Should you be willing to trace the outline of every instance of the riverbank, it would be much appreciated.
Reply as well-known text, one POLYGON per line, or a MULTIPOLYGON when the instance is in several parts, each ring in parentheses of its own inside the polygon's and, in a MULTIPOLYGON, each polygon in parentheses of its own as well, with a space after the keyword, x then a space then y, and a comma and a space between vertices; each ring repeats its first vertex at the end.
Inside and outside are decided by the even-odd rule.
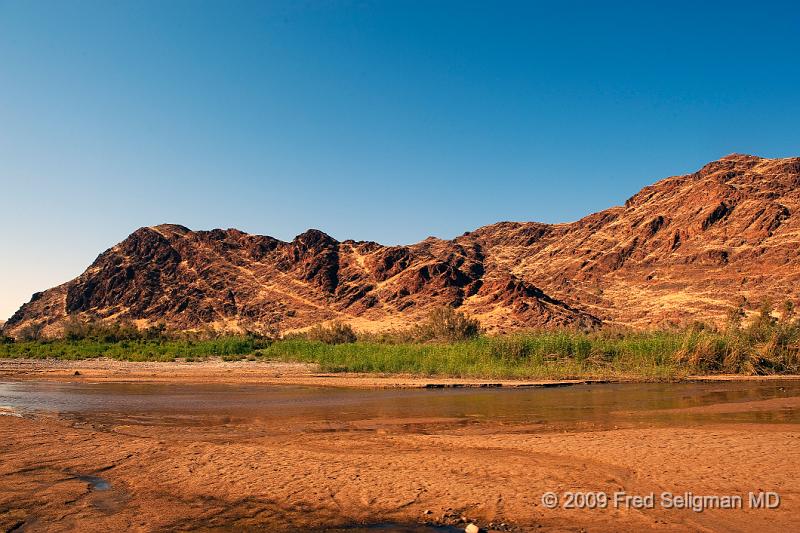
POLYGON ((459 387, 504 387, 513 388, 570 385, 585 383, 678 381, 723 381, 800 380, 800 375, 749 376, 736 374, 698 375, 685 375, 678 379, 655 379, 650 376, 619 375, 606 379, 588 376, 571 379, 500 379, 458 378, 443 376, 428 376, 402 373, 390 374, 340 372, 322 372, 318 364, 255 360, 226 361, 220 358, 211 358, 201 361, 136 362, 102 358, 77 360, 16 358, 12 359, 0 359, 0 381, 34 380, 136 383, 212 383, 319 386, 363 388, 436 388, 459 387))
POLYGON ((643 331, 606 329, 586 332, 570 330, 534 331, 493 336, 477 335, 477 330, 471 331, 471 336, 440 333, 432 326, 421 330, 435 332, 428 335, 398 332, 381 334, 358 334, 344 325, 319 326, 300 336, 271 339, 252 335, 212 337, 200 337, 195 334, 145 331, 119 326, 95 325, 86 330, 65 330, 65 337, 60 339, 16 340, 5 339, 0 342, 0 359, 45 359, 78 360, 104 358, 122 361, 149 362, 202 362, 214 357, 227 361, 303 363, 316 365, 320 372, 333 374, 356 373, 383 375, 441 376, 459 379, 482 380, 679 380, 691 375, 739 374, 744 375, 783 375, 800 374, 800 325, 796 321, 776 320, 766 311, 745 327, 735 321, 723 331, 701 325, 680 329, 643 331))

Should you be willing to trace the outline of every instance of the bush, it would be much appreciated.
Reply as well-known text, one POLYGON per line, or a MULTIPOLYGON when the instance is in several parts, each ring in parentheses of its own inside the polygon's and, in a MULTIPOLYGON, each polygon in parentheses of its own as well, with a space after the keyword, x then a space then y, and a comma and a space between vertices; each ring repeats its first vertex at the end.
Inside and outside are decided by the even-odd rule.
POLYGON ((337 321, 327 325, 319 324, 313 327, 301 336, 309 340, 318 341, 327 344, 342 344, 353 343, 357 341, 357 335, 351 326, 341 322, 337 321))
POLYGON ((439 307, 430 312, 427 321, 416 328, 416 336, 419 341, 426 341, 430 340, 455 342, 475 338, 480 335, 480 324, 478 320, 469 318, 467 315, 450 307, 439 307))
POLYGON ((33 323, 26 326, 20 330, 17 336, 17 340, 25 342, 30 341, 38 341, 43 339, 43 334, 44 324, 40 323, 33 323))
POLYGON ((98 321, 85 321, 73 316, 66 321, 63 327, 63 335, 66 340, 72 341, 88 339, 103 342, 115 342, 159 338, 164 335, 164 326, 141 330, 134 324, 128 321, 123 321, 111 323, 106 323, 98 321))
MULTIPOLYGON (((412 327, 401 329, 392 329, 379 332, 364 332, 359 334, 358 341, 375 344, 407 344, 431 342, 457 342, 476 338, 480 336, 481 332, 480 324, 478 320, 470 318, 465 314, 450 307, 440 307, 431 311, 422 323, 412 327)), ((512 345, 514 341, 509 341, 512 345)))
POLYGON ((745 313, 742 305, 729 312, 727 324, 723 332, 690 330, 684 333, 684 342, 674 356, 675 361, 693 371, 702 373, 715 372, 750 374, 762 374, 800 372, 800 321, 794 319, 794 306, 790 302, 785 305, 780 320, 773 317, 773 308, 768 302, 761 306, 758 314, 745 324, 745 313))

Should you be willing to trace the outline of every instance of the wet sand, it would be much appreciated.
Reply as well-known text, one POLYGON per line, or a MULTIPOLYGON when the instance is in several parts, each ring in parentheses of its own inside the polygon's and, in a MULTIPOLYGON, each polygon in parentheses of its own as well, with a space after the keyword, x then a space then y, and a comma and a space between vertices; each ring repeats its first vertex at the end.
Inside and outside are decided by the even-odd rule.
MULTIPOLYGON (((0 528, 22 531, 113 530, 242 530, 299 531, 384 523, 453 525, 463 529, 465 519, 496 530, 593 531, 792 531, 800 519, 800 466, 799 385, 791 382, 739 390, 736 384, 663 385, 635 396, 642 404, 624 410, 606 400, 615 394, 626 394, 628 385, 584 385, 550 390, 446 390, 401 392, 296 388, 284 394, 342 395, 344 399, 323 417, 328 405, 279 403, 278 418, 251 411, 267 400, 256 398, 229 411, 203 405, 199 419, 192 407, 194 396, 187 396, 173 409, 147 406, 148 395, 180 386, 193 390, 182 381, 145 386, 133 381, 119 389, 130 401, 130 413, 116 405, 101 408, 92 403, 111 383, 89 386, 88 366, 68 385, 65 365, 50 383, 28 373, 11 382, 5 365, 8 402, 29 398, 26 386, 41 390, 45 402, 74 399, 79 390, 80 410, 67 403, 58 409, 44 402, 36 412, 12 407, 1 408, 0 437, 0 528), (745 494, 744 509, 671 510, 661 509, 547 509, 541 502, 543 492, 596 491, 635 494, 692 492, 697 495, 745 494), (778 509, 748 509, 748 491, 778 491, 782 499, 778 509), (527 398, 529 410, 515 416, 508 408, 527 398), (583 410, 559 414, 559 405, 579 402, 583 410), (669 387, 684 387, 668 401, 662 399, 669 387)), ((245 398, 262 388, 248 385, 231 389, 245 398)), ((207 385, 206 392, 231 385, 207 385)), ((280 399, 284 388, 269 388, 280 399)))

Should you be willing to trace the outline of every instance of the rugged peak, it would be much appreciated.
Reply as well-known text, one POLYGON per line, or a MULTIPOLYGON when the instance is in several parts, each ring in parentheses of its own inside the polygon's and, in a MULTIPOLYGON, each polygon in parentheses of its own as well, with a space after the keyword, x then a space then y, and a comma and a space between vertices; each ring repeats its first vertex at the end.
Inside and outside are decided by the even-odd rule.
POLYGON ((744 178, 752 184, 767 187, 773 185, 767 178, 775 178, 779 182, 796 176, 800 170, 800 158, 783 158, 769 159, 751 155, 734 153, 715 161, 710 162, 704 166, 697 172, 687 177, 697 179, 705 179, 710 178, 717 181, 726 182, 740 178, 744 178))
POLYGON ((167 223, 158 225, 154 226, 151 226, 147 228, 156 232, 167 238, 178 236, 183 236, 187 234, 193 232, 188 228, 178 224, 170 224, 167 223))
POLYGON ((315 249, 337 246, 339 242, 327 234, 317 229, 310 229, 305 232, 295 237, 292 243, 304 249, 315 249))
POLYGON ((748 154, 738 153, 731 153, 719 159, 719 161, 762 161, 764 158, 757 156, 748 154))

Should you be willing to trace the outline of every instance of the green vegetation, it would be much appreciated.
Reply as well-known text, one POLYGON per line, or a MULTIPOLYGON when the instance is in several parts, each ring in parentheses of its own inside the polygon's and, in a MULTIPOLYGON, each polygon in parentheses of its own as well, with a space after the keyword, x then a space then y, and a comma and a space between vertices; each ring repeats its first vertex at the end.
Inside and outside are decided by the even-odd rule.
POLYGON ((319 324, 311 328, 303 334, 290 336, 289 338, 300 338, 333 345, 338 344, 353 343, 357 341, 357 335, 350 325, 339 322, 335 322, 327 326, 319 324))
POLYGON ((481 337, 469 340, 446 343, 409 343, 393 344, 366 342, 332 345, 306 340, 288 340, 276 342, 257 352, 260 356, 274 360, 318 363, 323 371, 334 372, 344 371, 357 372, 402 373, 491 378, 553 378, 633 376, 651 379, 664 379, 679 376, 682 369, 671 360, 670 353, 660 348, 673 342, 667 334, 638 334, 637 338, 607 339, 592 339, 584 333, 562 331, 531 333, 497 337, 481 337))
POLYGON ((532 332, 443 343, 388 343, 366 342, 332 345, 306 340, 289 340, 276 342, 258 352, 260 356, 275 360, 319 363, 323 371, 380 372, 494 378, 594 378, 633 377, 649 379, 670 379, 696 373, 787 374, 800 372, 800 326, 779 321, 763 321, 760 317, 751 326, 717 331, 699 325, 680 331, 602 331, 598 332, 558 331, 532 332))
POLYGON ((216 356, 228 360, 247 359, 318 363, 323 371, 377 372, 491 378, 602 378, 625 377, 649 379, 674 379, 690 374, 736 373, 741 374, 781 374, 800 373, 800 320, 796 319, 793 306, 787 304, 776 319, 772 307, 765 305, 756 316, 745 324, 744 311, 738 308, 731 313, 726 328, 716 329, 699 323, 687 328, 656 331, 605 330, 586 332, 568 330, 528 332, 503 336, 480 336, 478 323, 453 310, 434 311, 427 322, 407 331, 357 336, 349 326, 337 323, 313 328, 304 334, 278 340, 271 340, 250 335, 207 339, 171 338, 162 330, 137 331, 126 326, 110 327, 70 325, 71 333, 61 340, 0 342, 0 357, 19 357, 81 359, 103 356, 116 359, 165 361, 180 358, 190 361, 216 356))
POLYGON ((465 314, 448 307, 440 307, 430 312, 428 319, 411 330, 412 337, 418 341, 445 341, 456 342, 476 338, 480 333, 480 325, 477 320, 469 318, 465 314))
POLYGON ((170 339, 165 338, 149 340, 144 339, 108 341, 89 339, 38 341, 23 341, 12 343, 0 344, 0 358, 38 358, 83 359, 106 357, 114 359, 136 361, 172 361, 178 358, 200 360, 215 356, 228 360, 237 360, 245 356, 253 354, 259 349, 266 346, 267 342, 256 338, 244 336, 240 337, 226 337, 204 340, 170 339))

